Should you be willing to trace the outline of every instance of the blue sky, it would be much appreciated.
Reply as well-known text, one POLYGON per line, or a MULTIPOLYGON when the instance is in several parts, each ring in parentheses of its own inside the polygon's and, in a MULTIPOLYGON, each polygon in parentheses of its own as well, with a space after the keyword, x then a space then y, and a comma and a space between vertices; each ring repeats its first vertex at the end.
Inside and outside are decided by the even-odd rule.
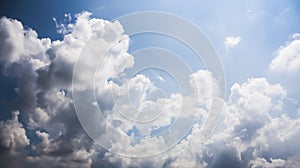
MULTIPOLYGON (((138 0, 120 1, 115 0, 63 1, 56 0, 48 1, 29 0, 27 1, 5 0, 0 3, 0 115, 0 165, 14 167, 21 165, 27 167, 44 165, 46 163, 56 163, 52 167, 89 167, 106 166, 127 167, 131 166, 142 167, 219 167, 223 165, 241 167, 258 166, 269 167, 293 167, 300 163, 300 147, 296 141, 300 136, 300 92, 299 88, 300 78, 300 2, 296 0, 283 1, 257 0, 203 1, 193 0, 189 1, 169 0, 142 1, 138 0), (218 79, 214 78, 194 52, 174 38, 158 34, 148 33, 128 37, 123 33, 123 27, 114 20, 132 12, 154 11, 171 13, 189 21, 198 27, 208 38, 218 54, 223 66, 226 79, 226 95, 224 101, 218 93, 211 93, 212 88, 218 90, 218 79), (181 94, 175 79, 168 72, 157 69, 140 70, 140 75, 129 77, 125 75, 134 65, 147 64, 147 59, 134 59, 134 52, 147 47, 160 47, 173 52, 192 69, 188 83, 193 91, 185 96, 181 94), (206 143, 202 143, 200 134, 204 132, 205 124, 209 119, 209 110, 215 105, 210 102, 216 98, 225 102, 220 122, 215 134, 206 143), (115 47, 103 60, 102 64, 97 64, 94 57, 85 51, 96 49, 102 54, 113 42, 117 42, 115 47), (136 136, 146 137, 168 128, 165 137, 151 137, 153 141, 130 139, 131 132, 136 136), (180 135, 185 135, 172 150, 149 158, 136 157, 168 149, 180 135), (132 122, 138 119, 154 118, 157 112, 160 118, 152 126, 132 122), (88 115, 97 111, 96 105, 105 115, 104 121, 109 122, 108 126, 96 120, 101 118, 88 115), (91 136, 87 128, 100 123, 100 127, 92 131, 99 133, 99 137, 91 136), (91 120, 86 126, 80 117, 82 109, 88 113, 86 116, 91 120), (95 100, 90 95, 91 82, 81 82, 97 80, 93 92, 95 100), (101 47, 96 48, 90 40, 93 35, 101 47), (120 111, 134 120, 121 120, 120 111), (174 122, 178 122, 173 129, 168 129, 174 122), (185 128, 190 127, 188 134, 183 134, 185 128), (189 125, 194 116, 197 122, 189 125), (100 66, 94 69, 85 65, 100 66), (196 99, 194 94, 199 92, 200 96, 196 99), (90 57, 79 59, 85 54, 90 57), (123 131, 125 137, 117 131, 123 131), (65 33, 58 33, 62 28, 65 33), (127 158, 122 155, 133 156, 127 158)), ((178 67, 179 75, 183 67, 178 67)))
POLYGON ((169 12, 183 17, 189 20, 198 26, 208 37, 216 48, 223 62, 226 73, 230 74, 234 73, 234 75, 227 75, 227 79, 230 85, 237 81, 245 81, 249 76, 256 77, 268 75, 266 68, 270 61, 275 55, 276 50, 288 40, 290 35, 299 31, 300 24, 297 20, 300 12, 298 9, 299 1, 279 1, 275 3, 271 1, 230 1, 226 2, 218 1, 214 2, 196 1, 191 1, 187 3, 183 3, 179 1, 153 1, 149 2, 133 1, 101 1, 75 2, 47 1, 43 2, 31 0, 24 2, 8 2, 1 4, 1 15, 20 20, 25 25, 37 31, 40 37, 49 37, 52 39, 60 39, 61 35, 56 33, 55 25, 51 18, 56 18, 62 22, 65 14, 69 13, 73 15, 84 11, 88 11, 92 12, 94 17, 105 18, 103 19, 113 20, 125 14, 144 11, 158 11, 169 12), (228 36, 239 36, 243 39, 240 45, 236 48, 230 51, 226 52, 223 41, 228 36))

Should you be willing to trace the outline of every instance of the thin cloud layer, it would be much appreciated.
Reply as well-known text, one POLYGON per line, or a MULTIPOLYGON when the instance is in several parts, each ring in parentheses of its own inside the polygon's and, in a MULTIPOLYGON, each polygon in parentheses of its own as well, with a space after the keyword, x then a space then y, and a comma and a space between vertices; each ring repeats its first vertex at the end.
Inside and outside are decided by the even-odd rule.
MULTIPOLYGON (((90 17, 92 13, 84 12, 75 16, 75 23, 59 24, 63 34, 63 40, 52 41, 48 38, 40 39, 35 31, 30 29, 25 29, 19 21, 3 17, 0 21, 0 46, 1 74, 2 78, 16 87, 10 89, 16 96, 6 96, 1 101, 1 106, 11 107, 8 109, 0 108, 0 112, 5 116, 0 123, 0 167, 142 167, 295 167, 299 164, 300 150, 297 141, 300 137, 300 121, 299 116, 293 118, 283 111, 284 101, 287 97, 287 91, 278 83, 271 83, 265 78, 249 78, 245 83, 235 83, 231 87, 223 118, 215 133, 204 144, 200 143, 202 126, 209 112, 212 97, 218 96, 218 93, 213 93, 211 88, 218 88, 217 81, 208 71, 200 70, 190 75, 189 85, 192 89, 190 93, 184 96, 178 93, 174 93, 164 98, 148 99, 147 94, 156 92, 157 88, 153 82, 143 74, 127 79, 121 78, 125 69, 130 67, 135 63, 133 56, 127 53, 129 45, 129 38, 125 33, 120 23, 90 17), (74 65, 80 53, 91 37, 101 41, 100 49, 103 53, 113 44, 117 43, 116 48, 110 52, 103 62, 101 71, 95 74, 97 79, 96 102, 91 102, 99 106, 106 118, 107 123, 95 123, 101 133, 100 140, 108 142, 108 148, 104 149, 100 147, 86 134, 77 117, 72 96, 72 81, 74 65), (152 135, 171 125, 174 119, 180 111, 180 102, 186 102, 182 108, 183 115, 176 120, 184 126, 187 119, 197 117, 188 134, 178 144, 168 151, 155 156, 138 158, 121 156, 110 152, 135 151, 137 155, 142 155, 146 152, 158 152, 168 146, 169 141, 162 137, 152 135), (161 111, 161 107, 165 107, 164 114, 152 125, 136 124, 126 120, 122 120, 117 110, 123 111, 126 115, 145 120, 152 118, 155 111, 161 111), (139 136, 145 136, 152 140, 150 144, 145 139, 136 140, 139 136), (130 102, 133 108, 129 107, 126 95, 130 95, 130 102), (136 109, 150 113, 135 113, 131 113, 136 109), (118 137, 115 131, 127 134, 118 137), (193 97, 196 92, 200 94, 199 98, 193 97)), ((79 88, 84 96, 92 87, 84 82, 87 72, 83 71, 76 77, 79 81, 75 87, 79 88)), ((225 42, 226 48, 232 48, 240 43, 240 37, 228 37, 225 42)), ((185 131, 178 128, 172 128, 176 130, 168 140, 176 139, 185 131)), ((88 66, 93 65, 94 60, 88 59, 81 63, 88 66)), ((294 40, 284 48, 291 48, 298 40, 294 40)))

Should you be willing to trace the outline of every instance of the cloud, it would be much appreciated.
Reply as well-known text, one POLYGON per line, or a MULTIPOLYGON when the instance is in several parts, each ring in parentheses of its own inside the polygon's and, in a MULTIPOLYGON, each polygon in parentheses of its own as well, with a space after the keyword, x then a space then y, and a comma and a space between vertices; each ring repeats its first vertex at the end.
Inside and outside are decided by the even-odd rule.
MULTIPOLYGON (((276 165, 291 166, 298 162, 293 157, 289 158, 286 153, 291 149, 284 149, 288 144, 277 143, 273 144, 271 138, 277 142, 283 141, 283 138, 288 141, 298 136, 300 132, 297 128, 294 132, 288 129, 295 127, 299 121, 291 118, 284 115, 280 116, 272 116, 273 107, 276 107, 286 96, 286 90, 279 84, 271 84, 264 78, 253 78, 242 84, 235 83, 231 88, 230 99, 227 104, 225 118, 215 134, 206 142, 202 144, 200 139, 201 129, 201 124, 194 124, 190 135, 169 151, 153 157, 145 158, 126 158, 109 153, 106 154, 106 158, 109 158, 109 161, 118 165, 129 166, 142 166, 145 162, 154 167, 194 167, 198 166, 205 167, 219 167, 224 164, 230 167, 268 166, 276 165), (290 123, 290 127, 285 127, 278 123, 290 123), (280 148, 281 154, 276 156, 279 152, 273 149, 280 148), (289 131, 291 135, 283 133, 289 131), (261 160, 269 160, 265 162, 261 162, 261 160), (259 98, 257 103, 255 98, 259 98), (281 131, 277 130, 284 129, 281 131)), ((192 107, 187 107, 184 109, 188 110, 192 107)), ((293 152, 290 156, 296 156, 293 152)), ((291 143, 292 147, 297 144, 291 143)))
POLYGON ((22 57, 23 59, 27 58, 33 64, 35 69, 41 67, 44 62, 46 62, 47 58, 44 52, 49 48, 51 43, 49 38, 38 39, 37 34, 34 30, 30 29, 25 30, 23 26, 19 21, 2 17, 0 23, 0 35, 1 33, 0 40, 1 43, 0 48, 0 60, 2 61, 13 62, 17 61, 22 57))
POLYGON ((241 37, 237 36, 238 37, 229 36, 231 37, 226 37, 224 43, 226 49, 229 49, 234 47, 238 45, 241 41, 241 37))
POLYGON ((70 13, 66 14, 64 14, 64 21, 62 22, 58 22, 56 18, 52 18, 52 19, 55 23, 56 29, 57 29, 57 33, 62 34, 67 34, 71 32, 71 25, 70 23, 72 19, 72 17, 70 13))
POLYGON ((26 132, 21 123, 19 123, 18 118, 19 112, 14 112, 11 120, 8 120, 4 122, 2 121, 0 124, 1 145, 6 148, 13 150, 17 150, 24 149, 28 144, 29 146, 29 141, 26 135, 26 132))
POLYGON ((270 167, 278 166, 283 167, 297 167, 298 160, 296 159, 299 153, 297 143, 293 141, 297 139, 300 133, 298 126, 299 119, 294 119, 284 114, 277 116, 273 116, 273 108, 281 101, 286 98, 286 90, 279 84, 271 84, 264 78, 250 78, 247 82, 240 84, 236 83, 231 88, 230 99, 227 103, 225 117, 221 124, 211 138, 207 140, 204 144, 200 143, 201 124, 194 124, 190 135, 169 151, 153 157, 145 158, 126 158, 107 153, 106 157, 110 158, 110 162, 126 167, 130 165, 140 167, 145 161, 152 167, 221 167, 225 165, 228 167, 270 167), (260 97, 260 104, 254 103, 255 97, 260 97), (284 126, 284 123, 289 123, 289 126, 284 126))
POLYGON ((289 42, 284 46, 279 47, 276 57, 273 59, 269 65, 269 69, 274 72, 284 72, 291 73, 299 71, 300 67, 300 42, 299 33, 296 33, 292 35, 293 40, 289 42))
MULTIPOLYGON (((13 82, 16 87, 11 91, 16 93, 15 100, 11 101, 12 108, 18 110, 18 113, 14 113, 12 120, 6 118, 5 121, 1 121, 1 162, 3 165, 6 159, 8 165, 18 158, 17 165, 22 165, 26 167, 38 166, 39 167, 89 167, 92 163, 91 159, 95 156, 93 144, 90 138, 84 132, 77 118, 72 100, 71 86, 74 64, 84 45, 91 36, 96 36, 100 37, 104 40, 103 45, 111 44, 123 38, 122 33, 122 29, 119 23, 113 23, 99 19, 89 19, 90 13, 86 12, 76 15, 76 24, 69 23, 67 26, 68 31, 65 32, 63 40, 52 41, 48 38, 40 39, 35 31, 30 29, 25 29, 19 21, 3 17, 0 21, 0 49, 1 73, 6 77, 2 80, 9 80, 13 78, 13 82), (8 153, 18 153, 18 155, 11 155, 8 153), (20 124, 18 120, 26 124, 20 124)), ((120 44, 120 51, 116 50, 111 56, 120 57, 125 53, 121 50, 127 50, 126 46, 127 42, 124 40, 120 44)), ((124 58, 121 58, 119 62, 112 60, 105 64, 113 68, 113 64, 121 64, 124 58)), ((107 78, 115 73, 108 71, 107 78)), ((116 71, 122 71, 122 69, 116 69, 116 71)))
MULTIPOLYGON (((209 71, 200 70, 190 74, 188 84, 191 91, 185 95, 174 93, 166 97, 149 99, 148 94, 155 93, 158 89, 147 76, 139 75, 124 80, 124 70, 131 67, 135 63, 133 56, 127 53, 129 45, 129 37, 125 35, 121 24, 91 17, 91 13, 83 12, 75 16, 75 23, 67 23, 63 25, 63 40, 52 41, 48 38, 40 39, 35 31, 30 29, 25 29, 19 21, 6 18, 0 18, 0 46, 1 74, 15 87, 7 88, 17 95, 9 103, 13 110, 9 111, 13 118, 3 117, 0 123, 0 162, 2 167, 14 166, 33 167, 172 167, 218 167, 222 166, 233 167, 297 167, 300 155, 298 141, 300 137, 300 119, 286 115, 282 107, 287 96, 286 90, 278 83, 273 84, 265 78, 250 78, 243 83, 235 83, 231 87, 224 114, 219 126, 210 139, 202 143, 201 135, 204 121, 208 115, 212 97, 219 97, 219 92, 214 93, 213 89, 218 90, 218 82, 209 71), (96 53, 91 52, 80 62, 83 68, 75 77, 78 81, 74 87, 78 89, 82 95, 82 100, 87 102, 91 99, 87 95, 93 87, 85 80, 90 79, 88 73, 97 62, 95 53, 102 54, 114 43, 118 43, 102 61, 101 68, 94 74, 97 88, 95 92, 98 102, 89 102, 100 107, 107 122, 96 122, 92 124, 99 127, 100 140, 107 143, 106 149, 101 148, 86 134, 79 121, 75 112, 72 88, 71 90, 74 65, 85 45, 89 43, 96 53), (139 156, 166 149, 175 141, 174 147, 167 151, 151 157, 126 157, 112 153, 130 152, 139 156), (147 120, 156 116, 157 112, 162 112, 159 119, 151 124, 139 124, 123 118, 119 111, 134 119, 147 120), (173 132, 168 136, 152 136, 169 127, 168 131, 173 132), (177 126, 170 127, 176 117, 177 126), (197 118, 190 126, 187 121, 197 118), (93 45, 93 42, 100 42, 101 46, 93 45), (181 135, 185 135, 182 140, 177 142, 181 135), (186 128, 191 128, 186 135, 186 128), (96 41, 90 41, 91 36, 96 41), (197 92, 201 97, 195 97, 197 92)), ((232 48, 240 43, 240 37, 228 37, 225 41, 226 48, 232 48)), ((70 22, 70 15, 66 15, 66 21, 70 22)), ((290 47, 296 39, 284 48, 290 47)), ((164 83, 169 82, 165 79, 164 83)))

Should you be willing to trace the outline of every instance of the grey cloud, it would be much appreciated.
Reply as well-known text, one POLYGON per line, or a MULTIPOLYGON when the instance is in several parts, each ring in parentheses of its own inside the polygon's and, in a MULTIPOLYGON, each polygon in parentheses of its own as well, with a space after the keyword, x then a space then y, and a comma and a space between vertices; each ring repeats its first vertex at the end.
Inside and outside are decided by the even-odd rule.
POLYGON ((211 168, 220 168, 225 167, 236 168, 240 168, 242 167, 242 163, 241 165, 239 158, 236 157, 236 154, 234 149, 226 149, 222 151, 215 155, 208 167, 211 168))

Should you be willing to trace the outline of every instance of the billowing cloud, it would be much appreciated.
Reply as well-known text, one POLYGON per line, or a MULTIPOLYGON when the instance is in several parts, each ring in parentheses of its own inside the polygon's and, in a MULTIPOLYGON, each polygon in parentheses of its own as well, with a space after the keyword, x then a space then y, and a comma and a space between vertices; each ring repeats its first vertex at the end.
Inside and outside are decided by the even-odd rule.
POLYGON ((200 143, 201 125, 195 124, 192 129, 190 135, 169 151, 153 157, 147 158, 133 158, 121 157, 107 152, 106 158, 109 158, 109 161, 117 165, 126 167, 131 166, 169 167, 239 167, 297 167, 298 161, 298 150, 297 143, 293 141, 299 136, 300 132, 298 128, 299 119, 294 119, 281 112, 281 115, 274 115, 274 109, 286 96, 286 90, 279 84, 271 84, 264 78, 253 78, 242 84, 235 83, 231 88, 230 100, 227 102, 225 117, 217 130, 211 138, 207 140, 204 144, 200 143), (284 123, 289 123, 289 126, 284 126, 284 123), (258 97, 259 102, 255 102, 258 97))
POLYGON ((241 37, 237 36, 236 37, 232 36, 228 36, 230 37, 226 37, 224 43, 226 49, 229 49, 234 47, 238 45, 241 41, 241 37))
MULTIPOLYGON (((31 167, 35 165, 39 167, 79 167, 89 167, 92 163, 91 159, 95 156, 92 142, 89 137, 85 134, 77 118, 72 100, 71 86, 74 64, 84 45, 91 36, 96 35, 104 40, 103 44, 115 42, 122 39, 122 27, 117 22, 113 23, 100 19, 89 19, 91 14, 87 12, 76 15, 76 23, 66 25, 66 29, 63 40, 52 41, 47 38, 43 39, 39 39, 37 33, 31 29, 25 29, 19 21, 3 17, 0 21, 0 29, 1 51, 0 55, 1 65, 1 75, 4 75, 3 80, 7 80, 14 79, 12 84, 16 86, 12 90, 16 95, 14 99, 10 102, 13 109, 18 110, 18 112, 13 113, 13 119, 6 118, 1 123, 1 164, 5 167, 16 162, 16 166, 21 164, 25 167, 31 167)), ((122 56, 123 52, 116 51, 113 56, 122 56)), ((110 61, 111 66, 122 62, 110 61)), ((114 73, 108 71, 107 78, 114 73)), ((121 50, 126 50, 126 46, 121 50)))
POLYGON ((292 35, 292 41, 289 42, 284 46, 279 47, 276 56, 271 62, 269 66, 269 68, 271 71, 278 72, 287 72, 289 73, 298 71, 300 68, 300 38, 298 33, 296 33, 292 35))
POLYGON ((11 120, 8 120, 4 122, 2 121, 0 124, 1 145, 6 148, 11 149, 13 153, 15 151, 13 150, 17 150, 24 149, 28 144, 29 146, 29 141, 26 135, 26 132, 21 123, 19 123, 18 118, 19 112, 13 112, 13 115, 11 120))
MULTIPOLYGON (((70 15, 66 15, 66 23, 57 25, 63 35, 63 40, 52 41, 48 38, 40 39, 35 31, 30 29, 25 29, 19 21, 1 17, 0 24, 0 68, 3 79, 12 84, 13 88, 7 88, 16 95, 3 99, 0 103, 12 107, 8 114, 1 108, 0 113, 5 114, 0 123, 0 166, 5 167, 12 166, 35 167, 176 167, 295 167, 299 164, 300 150, 297 141, 300 137, 300 118, 289 116, 282 111, 287 94, 283 85, 270 83, 266 78, 251 78, 243 83, 235 83, 231 87, 224 114, 219 126, 211 137, 203 143, 201 136, 204 122, 208 115, 212 97, 219 97, 218 86, 218 82, 209 71, 200 70, 190 74, 188 84, 191 88, 190 92, 185 95, 174 93, 164 97, 151 96, 159 93, 159 89, 147 76, 140 74, 124 80, 124 70, 131 67, 135 63, 133 56, 127 53, 129 45, 129 37, 125 35, 121 24, 91 17, 91 13, 83 12, 75 16, 75 23, 70 23, 70 15), (108 142, 104 150, 86 134, 77 117, 74 105, 72 87, 73 68, 85 45, 91 43, 90 37, 102 45, 91 45, 96 52, 102 54, 113 44, 117 44, 101 62, 101 68, 94 74, 97 88, 94 93, 97 100, 89 103, 99 107, 106 121, 91 123, 99 127, 99 139, 103 142, 108 142), (170 146, 170 142, 176 142, 176 145, 167 151, 151 157, 127 157, 113 153, 131 152, 137 156, 141 156, 148 152, 158 153, 170 146), (158 113, 160 117, 152 124, 136 123, 131 120, 147 120, 155 118, 158 113), (165 137, 155 135, 161 133, 165 129, 173 133, 165 137), (187 121, 195 118, 197 118, 190 126, 187 121), (179 125, 171 127, 176 118, 179 125), (133 118, 126 121, 122 115, 133 118), (180 135, 185 135, 181 141, 175 141, 181 138, 180 135), (186 134, 185 128, 191 128, 186 134), (201 96, 195 98, 196 93, 201 96)), ((79 63, 84 69, 74 76, 78 81, 74 87, 78 89, 86 101, 90 99, 84 96, 94 87, 86 82, 89 71, 96 63, 96 55, 92 51, 79 63)), ((240 43, 240 37, 228 37, 225 41, 226 48, 232 48, 240 43)), ((285 47, 290 47, 295 40, 285 47)), ((163 78, 164 83, 169 82, 163 78)))

